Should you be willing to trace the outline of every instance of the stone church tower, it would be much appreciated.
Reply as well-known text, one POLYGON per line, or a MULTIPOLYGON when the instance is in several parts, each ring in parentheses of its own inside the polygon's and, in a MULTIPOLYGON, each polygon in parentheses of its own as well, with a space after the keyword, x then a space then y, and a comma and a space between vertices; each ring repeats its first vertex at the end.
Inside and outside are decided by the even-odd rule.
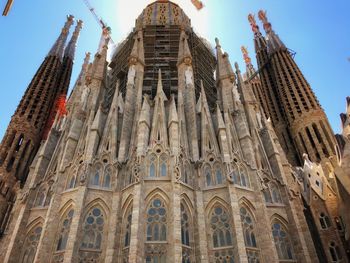
POLYGON ((52 106, 57 100, 58 96, 65 96, 67 92, 72 68, 75 47, 81 25, 81 21, 79 21, 76 29, 66 49, 65 48, 65 43, 67 39, 70 27, 73 23, 73 16, 68 16, 65 24, 60 35, 39 68, 28 87, 17 108, 6 131, 5 135, 0 146, 0 235, 2 235, 7 223, 8 218, 19 187, 25 183, 29 170, 29 166, 37 152, 46 130, 49 130, 55 116, 54 114, 57 110, 52 106))
POLYGON ((294 60, 291 52, 273 31, 264 11, 259 11, 258 16, 262 22, 266 33, 265 38, 261 33, 252 14, 247 17, 252 28, 259 71, 255 71, 246 49, 242 48, 243 56, 247 66, 247 72, 245 76, 245 81, 251 88, 258 99, 261 108, 271 121, 288 160, 294 166, 303 163, 303 167, 293 167, 299 175, 299 180, 302 184, 300 189, 304 206, 304 212, 315 246, 318 257, 320 262, 336 262, 341 259, 333 253, 326 253, 333 250, 332 244, 342 244, 345 249, 348 259, 350 255, 349 232, 346 228, 347 216, 341 202, 341 194, 339 190, 342 186, 337 179, 341 173, 344 179, 348 173, 345 167, 338 167, 335 154, 335 138, 329 124, 326 116, 318 102, 316 97, 294 60))
POLYGON ((263 37, 252 14, 248 18, 254 33, 254 40, 258 66, 261 80, 261 97, 266 103, 262 105, 266 115, 270 118, 274 128, 289 161, 293 165, 301 165, 303 159, 302 155, 306 152, 312 161, 317 162, 324 161, 327 157, 335 155, 335 141, 333 133, 326 116, 311 88, 293 58, 293 54, 284 44, 273 30, 271 24, 268 20, 264 11, 259 11, 258 16, 262 22, 267 37, 263 37))
MULTIPOLYGON (((190 20, 179 6, 169 1, 159 0, 147 6, 137 19, 133 31, 115 50, 111 63, 107 62, 108 37, 104 39, 91 64, 88 53, 79 77, 67 102, 67 115, 63 118, 56 118, 46 140, 41 145, 31 166, 27 182, 18 195, 5 236, 0 241, 0 257, 4 263, 61 262, 103 262, 138 263, 241 262, 245 263, 270 262, 319 262, 318 257, 303 209, 300 174, 289 163, 270 120, 266 119, 253 88, 245 82, 237 63, 232 67, 228 54, 222 51, 220 41, 216 39, 215 53, 208 42, 196 34, 191 27, 190 20)), ((344 252, 336 234, 331 249, 326 251, 328 258, 334 253, 347 263, 344 252)))

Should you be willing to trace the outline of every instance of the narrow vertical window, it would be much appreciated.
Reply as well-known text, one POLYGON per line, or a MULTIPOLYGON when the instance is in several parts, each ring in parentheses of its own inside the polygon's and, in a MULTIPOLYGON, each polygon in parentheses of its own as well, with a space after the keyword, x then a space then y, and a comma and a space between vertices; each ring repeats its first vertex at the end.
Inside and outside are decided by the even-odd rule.
POLYGON ((156 177, 156 165, 155 163, 157 158, 156 156, 152 154, 150 157, 149 176, 152 177, 156 177))
POLYGON ((162 177, 167 176, 167 157, 164 155, 163 154, 160 158, 160 174, 162 177))
POLYGON ((111 186, 111 168, 107 168, 105 171, 103 185, 103 187, 108 188, 112 187, 111 186))
POLYGON ((260 252, 257 248, 257 244, 255 236, 255 227, 252 215, 250 213, 245 207, 241 207, 240 209, 240 213, 245 243, 247 254, 248 259, 248 263, 252 263, 259 262, 259 256, 260 252))
POLYGON ((207 186, 211 186, 212 184, 211 171, 209 167, 208 166, 205 170, 205 174, 206 182, 207 186))
POLYGON ((124 217, 125 222, 123 223, 124 229, 124 233, 122 243, 123 241, 123 247, 122 251, 123 257, 123 262, 128 262, 129 254, 129 250, 131 234, 132 215, 132 206, 127 210, 126 217, 125 219, 124 217))
POLYGON ((75 188, 75 185, 76 179, 74 175, 72 175, 69 180, 67 185, 66 189, 70 189, 75 188))
POLYGON ((220 168, 217 168, 215 173, 216 175, 216 183, 218 184, 222 184, 223 182, 222 173, 220 168))
POLYGON ((329 251, 331 255, 332 261, 333 262, 340 262, 340 261, 342 258, 341 253, 339 247, 334 243, 336 242, 331 242, 330 244, 329 251))
POLYGON ((322 213, 324 212, 320 213, 320 219, 319 217, 320 224, 322 229, 326 229, 330 227, 331 226, 331 222, 329 217, 324 213, 322 213))
POLYGON ((95 186, 99 186, 100 184, 101 168, 100 164, 99 166, 98 164, 93 171, 91 179, 91 185, 95 186))
POLYGON ((52 263, 59 263, 63 262, 65 250, 66 248, 69 235, 70 229, 71 224, 74 213, 74 209, 70 209, 64 216, 60 223, 58 237, 56 248, 56 250, 53 255, 53 258, 52 263))
POLYGON ((182 263, 190 263, 194 260, 192 260, 193 256, 192 240, 193 236, 192 235, 192 228, 193 230, 192 222, 188 208, 184 203, 181 203, 180 207, 181 211, 181 232, 182 252, 182 263))

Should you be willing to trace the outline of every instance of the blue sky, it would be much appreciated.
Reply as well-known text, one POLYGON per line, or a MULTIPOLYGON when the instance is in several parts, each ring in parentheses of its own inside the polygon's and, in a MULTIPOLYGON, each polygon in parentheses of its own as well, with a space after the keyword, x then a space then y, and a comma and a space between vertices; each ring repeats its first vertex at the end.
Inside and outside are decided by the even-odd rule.
MULTIPOLYGON (((205 7, 199 12, 190 4, 190 0, 177 0, 176 2, 181 6, 192 20, 192 24, 195 30, 213 44, 214 38, 218 37, 224 50, 229 53, 231 63, 238 62, 243 70, 245 68, 240 49, 241 44, 247 46, 255 65, 253 37, 247 18, 248 13, 257 13, 259 9, 265 9, 274 29, 288 48, 296 51, 295 59, 314 91, 325 111, 335 132, 340 132, 339 114, 345 110, 345 97, 350 95, 350 61, 346 58, 350 57, 350 23, 349 16, 350 0, 337 0, 333 1, 319 0, 278 0, 203 0, 205 7)), ((37 69, 57 37, 68 13, 85 22, 79 40, 72 79, 73 84, 79 72, 85 52, 89 51, 93 54, 97 51, 100 34, 100 28, 84 4, 82 0, 60 0, 56 1, 40 0, 23 1, 15 0, 12 9, 7 17, 0 17, 0 33, 1 37, 0 60, 0 83, 1 87, 0 108, 0 138, 2 138, 12 115, 26 88, 37 69)), ((146 0, 89 0, 96 10, 112 28, 112 37, 116 43, 120 42, 132 28, 137 16, 147 4, 153 2, 146 0)), ((5 0, 0 0, 1 8, 5 6, 5 0)))

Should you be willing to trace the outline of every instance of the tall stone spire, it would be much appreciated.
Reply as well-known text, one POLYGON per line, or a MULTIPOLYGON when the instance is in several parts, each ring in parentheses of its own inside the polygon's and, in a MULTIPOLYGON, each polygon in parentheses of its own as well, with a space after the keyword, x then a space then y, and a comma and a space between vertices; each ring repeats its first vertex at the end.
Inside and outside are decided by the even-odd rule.
POLYGON ((216 44, 217 56, 217 60, 216 77, 218 93, 219 97, 218 98, 221 103, 223 111, 226 112, 228 111, 231 112, 234 110, 234 100, 232 92, 233 85, 235 85, 236 78, 231 65, 228 54, 225 52, 223 53, 220 43, 218 38, 215 39, 216 44))
POLYGON ((67 45, 65 49, 62 66, 60 73, 57 80, 56 91, 54 102, 54 106, 51 111, 46 123, 43 135, 43 139, 46 139, 52 126, 59 108, 66 99, 67 94, 70 82, 73 66, 75 52, 76 46, 80 31, 82 27, 83 23, 80 19, 79 21, 78 19, 76 27, 71 39, 67 45))
MULTIPOLYGON (((294 165, 300 165, 301 163, 295 152, 294 144, 289 135, 284 111, 281 102, 278 98, 279 89, 278 84, 273 77, 271 65, 271 54, 268 50, 267 40, 262 36, 256 23, 254 15, 248 14, 248 20, 254 33, 254 40, 257 62, 259 70, 259 75, 261 82, 261 95, 255 92, 259 90, 252 87, 254 92, 265 112, 266 117, 270 118, 271 122, 274 127, 278 127, 275 132, 280 140, 287 142, 281 145, 285 152, 289 151, 289 161, 294 165)), ((266 25, 265 28, 268 29, 270 25, 266 25)), ((258 82, 255 86, 259 86, 258 82)))
POLYGON ((179 65, 183 63, 188 64, 192 62, 192 56, 188 45, 187 36, 184 30, 181 30, 179 45, 178 59, 177 64, 179 65))
POLYGON ((253 76, 256 72, 252 63, 251 64, 251 59, 248 53, 248 51, 246 47, 242 46, 241 45, 241 49, 246 66, 246 77, 249 78, 253 76))
POLYGON ((75 30, 70 40, 65 49, 65 53, 64 54, 65 57, 69 57, 72 60, 74 60, 75 53, 77 41, 79 37, 80 31, 81 30, 83 25, 83 21, 82 20, 78 20, 77 23, 75 30))
POLYGON ((289 161, 294 165, 300 164, 303 154, 307 153, 312 162, 326 162, 328 157, 335 154, 334 149, 335 139, 326 116, 309 84, 300 70, 290 53, 282 42, 272 29, 271 23, 267 19, 265 11, 259 11, 259 19, 263 22, 266 35, 268 56, 264 66, 260 64, 262 74, 260 74, 264 88, 265 97, 269 99, 269 111, 266 115, 270 116, 278 137, 289 161))
POLYGON ((62 29, 61 33, 57 39, 55 43, 51 49, 48 54, 48 56, 56 56, 60 58, 62 60, 65 44, 68 36, 69 30, 74 21, 74 16, 70 15, 68 17, 67 15, 67 20, 63 28, 62 29))
POLYGON ((266 16, 266 11, 261 10, 258 12, 258 16, 261 21, 263 24, 264 29, 267 35, 268 52, 271 53, 280 50, 286 50, 286 48, 284 44, 280 39, 278 35, 273 31, 271 23, 268 20, 266 16))
POLYGON ((0 146, 0 233, 1 234, 6 223, 13 203, 19 189, 19 184, 23 184, 26 180, 30 165, 40 145, 45 125, 54 104, 57 92, 57 80, 62 71, 62 57, 65 43, 69 29, 73 22, 73 16, 68 16, 65 24, 58 38, 34 76, 20 102, 10 122, 0 146))
POLYGON ((235 76, 230 62, 229 59, 229 55, 225 52, 223 53, 220 43, 218 38, 215 38, 217 54, 217 72, 216 70, 217 77, 217 81, 222 80, 228 78, 232 83, 235 79, 235 76))

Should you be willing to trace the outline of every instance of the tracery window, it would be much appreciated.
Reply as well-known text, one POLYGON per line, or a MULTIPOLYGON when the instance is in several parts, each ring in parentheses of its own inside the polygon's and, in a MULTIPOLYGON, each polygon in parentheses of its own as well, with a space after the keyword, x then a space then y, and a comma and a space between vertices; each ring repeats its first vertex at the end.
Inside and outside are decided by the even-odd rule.
POLYGON ((34 262, 34 259, 42 231, 42 227, 43 226, 39 225, 35 227, 27 234, 23 247, 24 249, 21 262, 24 263, 30 263, 34 262))
POLYGON ((61 227, 58 241, 56 251, 65 250, 67 244, 70 227, 74 213, 74 211, 72 208, 67 214, 61 224, 61 227))
POLYGON ((255 235, 254 223, 253 218, 249 211, 244 207, 240 207, 240 213, 245 243, 248 259, 248 263, 255 263, 259 262, 259 250, 257 246, 255 235))
POLYGON ((330 227, 331 226, 331 222, 329 217, 324 213, 322 213, 324 212, 320 213, 320 217, 319 218, 320 224, 322 228, 322 229, 326 229, 330 227))
POLYGON ((233 182, 238 185, 245 187, 250 187, 249 178, 247 177, 247 173, 245 169, 243 167, 237 168, 239 167, 236 167, 233 172, 232 176, 233 178, 233 182))
POLYGON ((233 263, 234 261, 233 243, 232 236, 232 227, 231 218, 227 211, 221 205, 216 205, 212 210, 210 217, 211 233, 214 256, 214 262, 224 263, 222 262, 233 263))
POLYGON ((220 165, 216 164, 212 169, 209 165, 205 166, 204 171, 206 186, 211 186, 220 185, 224 183, 224 179, 220 165))
POLYGON ((182 179, 181 177, 182 182, 186 183, 187 184, 192 185, 192 172, 191 167, 187 162, 183 162, 185 163, 182 166, 182 174, 181 172, 182 179))
POLYGON ((159 198, 154 198, 150 203, 146 211, 147 215, 146 239, 145 250, 146 263, 166 263, 167 241, 167 210, 165 204, 163 200, 159 198))
POLYGON ((271 188, 272 200, 274 203, 282 203, 282 197, 281 199, 280 193, 277 187, 273 184, 271 184, 271 188))
POLYGON ((90 179, 90 185, 95 187, 110 188, 111 186, 112 174, 113 170, 110 166, 106 168, 103 171, 102 165, 99 164, 98 163, 92 171, 90 179))
POLYGON ((66 248, 67 243, 71 224, 74 213, 74 209, 70 209, 66 214, 60 224, 60 230, 57 243, 56 250, 53 257, 53 262, 56 263, 62 262, 64 257, 64 251, 66 248))
POLYGON ((102 169, 100 165, 96 165, 95 169, 93 169, 93 171, 91 175, 91 177, 90 184, 94 186, 99 186, 100 182, 101 172, 102 169))
POLYGON ((280 223, 276 221, 272 225, 272 233, 276 249, 280 260, 291 260, 294 258, 293 255, 292 247, 289 235, 285 227, 280 223))
POLYGON ((45 187, 41 187, 41 189, 40 187, 37 193, 36 199, 34 203, 34 207, 43 207, 45 204, 46 191, 45 187))
MULTIPOLYGON (((166 177, 168 174, 168 168, 167 170, 168 164, 167 165, 168 159, 166 155, 166 154, 160 154, 162 155, 151 154, 149 158, 149 177, 166 177)), ((157 153, 161 153, 161 152, 158 148, 157 153)))
POLYGON ((282 198, 281 197, 280 192, 276 185, 274 183, 270 183, 269 185, 268 183, 268 188, 263 189, 263 193, 264 197, 266 203, 274 203, 283 204, 282 198))
POLYGON ((193 239, 192 233, 192 229, 193 229, 189 211, 187 207, 187 206, 182 203, 181 203, 180 207, 181 211, 181 232, 182 252, 182 263, 188 263, 192 262, 192 257, 193 252, 192 243, 193 245, 192 237, 193 239))
POLYGON ((331 242, 330 244, 329 251, 331 255, 332 261, 333 262, 341 262, 339 261, 343 258, 342 257, 339 247, 334 243, 336 242, 331 242))
POLYGON ((84 220, 83 227, 83 236, 80 247, 79 256, 79 262, 85 263, 90 262, 99 262, 99 257, 100 257, 103 238, 105 220, 105 216, 100 208, 94 207, 89 211, 84 220))

